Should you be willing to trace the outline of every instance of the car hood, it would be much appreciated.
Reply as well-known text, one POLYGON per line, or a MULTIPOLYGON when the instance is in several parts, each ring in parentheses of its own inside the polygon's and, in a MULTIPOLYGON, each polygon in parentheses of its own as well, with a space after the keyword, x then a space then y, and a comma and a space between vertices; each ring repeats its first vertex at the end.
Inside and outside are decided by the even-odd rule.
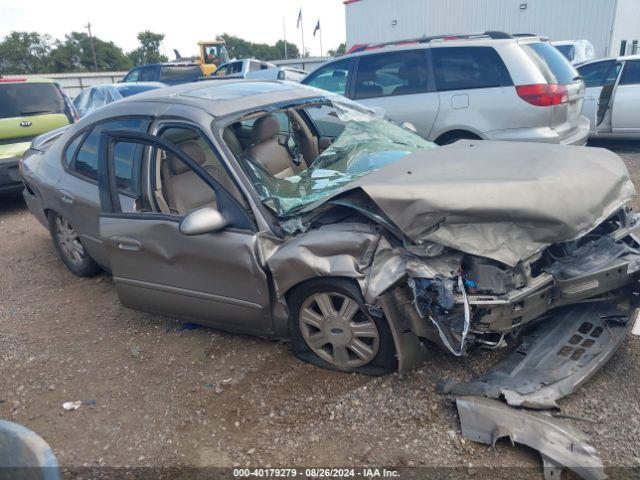
POLYGON ((513 266, 551 244, 573 240, 587 233, 619 209, 636 194, 624 162, 616 154, 604 149, 515 142, 460 141, 452 145, 435 149, 418 151, 396 162, 357 180, 351 187, 362 189, 396 226, 403 233, 414 242, 433 242, 471 254, 490 258, 513 266))

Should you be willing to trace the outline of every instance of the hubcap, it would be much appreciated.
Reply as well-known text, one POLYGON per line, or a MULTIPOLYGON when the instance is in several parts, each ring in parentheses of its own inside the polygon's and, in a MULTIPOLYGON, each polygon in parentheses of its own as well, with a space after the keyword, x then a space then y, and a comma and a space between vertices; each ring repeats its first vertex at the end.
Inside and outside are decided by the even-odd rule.
POLYGON ((81 264, 84 259, 84 249, 77 234, 71 224, 63 217, 56 217, 56 232, 61 249, 68 260, 75 264, 81 264))
POLYGON ((300 310, 299 321, 300 330, 305 341, 312 351, 325 361, 342 368, 354 368, 368 364, 376 356, 379 346, 379 334, 375 323, 365 314, 356 301, 344 295, 332 292, 315 294, 309 297, 303 304, 300 310))

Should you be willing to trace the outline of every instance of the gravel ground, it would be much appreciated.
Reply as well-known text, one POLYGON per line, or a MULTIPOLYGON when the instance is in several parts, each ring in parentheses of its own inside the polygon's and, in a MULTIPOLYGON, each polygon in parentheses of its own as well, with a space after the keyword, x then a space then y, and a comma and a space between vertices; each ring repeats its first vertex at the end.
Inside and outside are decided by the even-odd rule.
MULTIPOLYGON (((491 469, 493 478, 509 477, 512 471, 498 467, 518 467, 534 478, 542 478, 538 453, 500 441, 495 449, 463 440, 456 412, 449 399, 435 393, 435 384, 443 377, 466 378, 491 366, 504 352, 480 353, 463 362, 434 350, 423 367, 402 376, 376 378, 325 371, 295 360, 287 344, 228 334, 205 328, 190 329, 170 318, 133 311, 120 306, 111 280, 105 275, 90 279, 75 278, 59 261, 47 233, 29 213, 20 199, 0 199, 0 294, 0 418, 16 421, 39 433, 52 447, 64 467, 209 466, 324 466, 457 467, 468 474, 477 473, 476 467, 491 469), (64 401, 83 401, 78 411, 63 411, 64 401)), ((565 413, 593 419, 596 423, 576 422, 576 426, 589 434, 611 474, 615 467, 640 466, 640 338, 631 336, 609 364, 584 387, 561 403, 565 413)), ((618 152, 625 160, 640 190, 640 145, 628 143, 598 144, 618 152)))

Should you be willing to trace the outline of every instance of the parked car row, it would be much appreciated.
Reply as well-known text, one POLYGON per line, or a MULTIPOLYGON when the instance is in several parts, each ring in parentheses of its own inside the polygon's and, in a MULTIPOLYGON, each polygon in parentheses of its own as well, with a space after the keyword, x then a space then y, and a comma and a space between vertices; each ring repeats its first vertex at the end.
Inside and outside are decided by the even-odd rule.
MULTIPOLYGON (((360 47, 356 53, 337 58, 308 75, 304 72, 252 59, 235 60, 219 66, 216 79, 225 78, 279 80, 294 80, 353 99, 371 108, 380 108, 394 121, 411 123, 422 137, 442 145, 468 139, 530 141, 583 145, 589 136, 640 138, 640 119, 636 113, 640 105, 640 55, 596 60, 580 64, 576 70, 562 54, 574 53, 574 59, 582 60, 589 51, 587 42, 555 42, 555 47, 543 37, 487 32, 483 34, 432 37, 360 47)), ((9 191, 21 189, 16 163, 37 134, 55 130, 34 143, 34 149, 45 148, 63 132, 57 128, 112 102, 148 90, 203 79, 198 63, 169 62, 136 67, 124 76, 122 83, 96 86, 86 89, 71 102, 56 83, 48 81, 3 80, 0 84, 0 190, 9 191)))

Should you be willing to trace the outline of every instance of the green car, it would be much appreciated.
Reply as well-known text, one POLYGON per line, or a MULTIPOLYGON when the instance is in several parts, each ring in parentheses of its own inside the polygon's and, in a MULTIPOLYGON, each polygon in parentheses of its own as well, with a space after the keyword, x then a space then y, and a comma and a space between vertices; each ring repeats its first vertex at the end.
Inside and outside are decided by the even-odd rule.
POLYGON ((74 122, 76 117, 75 110, 70 100, 57 83, 47 79, 29 79, 21 78, 4 79, 0 78, 0 194, 21 191, 22 183, 18 170, 18 163, 23 154, 29 147, 31 142, 36 136, 57 128, 74 122))

